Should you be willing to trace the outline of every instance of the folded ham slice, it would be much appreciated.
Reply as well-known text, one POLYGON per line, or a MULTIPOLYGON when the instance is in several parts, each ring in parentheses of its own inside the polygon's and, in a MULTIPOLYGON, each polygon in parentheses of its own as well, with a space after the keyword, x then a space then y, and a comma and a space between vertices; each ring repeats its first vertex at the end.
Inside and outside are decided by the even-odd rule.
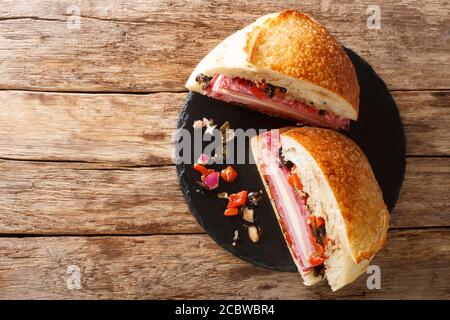
POLYGON ((349 119, 343 118, 324 110, 321 111, 314 108, 301 101, 291 99, 285 94, 268 94, 260 89, 256 83, 245 79, 237 78, 231 78, 217 73, 210 81, 205 92, 207 96, 228 102, 240 104, 264 113, 288 119, 297 121, 301 123, 336 129, 348 129, 350 121, 349 119))
POLYGON ((278 131, 270 131, 260 135, 261 139, 260 151, 258 160, 264 173, 265 180, 269 187, 273 199, 277 209, 280 221, 286 241, 290 248, 294 259, 298 267, 305 272, 309 271, 313 266, 310 261, 310 257, 314 254, 314 245, 311 230, 307 223, 310 213, 306 204, 306 199, 300 195, 288 181, 290 170, 281 164, 279 156, 280 143, 278 131))

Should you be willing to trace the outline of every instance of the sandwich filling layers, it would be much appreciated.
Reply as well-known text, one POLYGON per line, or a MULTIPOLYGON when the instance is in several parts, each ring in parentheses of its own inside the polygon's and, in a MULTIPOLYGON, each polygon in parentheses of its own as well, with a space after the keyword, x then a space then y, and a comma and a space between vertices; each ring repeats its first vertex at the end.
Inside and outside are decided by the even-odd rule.
POLYGON ((349 130, 350 119, 341 117, 329 111, 321 109, 317 109, 305 101, 296 100, 291 97, 285 88, 272 85, 262 80, 257 82, 237 77, 233 78, 220 74, 209 77, 203 74, 196 75, 196 81, 201 84, 206 95, 216 99, 249 107, 258 111, 283 118, 317 126, 331 128, 336 130, 341 129, 349 130))
POLYGON ((326 235, 325 222, 323 218, 314 216, 310 210, 307 204, 308 195, 303 192, 303 187, 297 173, 301 168, 296 167, 292 162, 283 160, 278 131, 275 135, 271 130, 260 135, 259 155, 260 169, 263 173, 263 177, 270 191, 272 199, 277 209, 277 217, 285 239, 294 260, 300 272, 304 275, 313 274, 315 277, 324 275, 325 270, 324 263, 326 258, 325 252, 328 241, 326 235))

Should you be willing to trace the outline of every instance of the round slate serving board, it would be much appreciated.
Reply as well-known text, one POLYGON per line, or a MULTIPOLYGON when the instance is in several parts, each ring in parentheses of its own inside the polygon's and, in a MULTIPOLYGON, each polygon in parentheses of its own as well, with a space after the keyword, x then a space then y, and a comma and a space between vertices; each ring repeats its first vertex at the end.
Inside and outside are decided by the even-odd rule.
MULTIPOLYGON (((192 164, 176 164, 182 192, 189 207, 197 220, 207 233, 221 246, 233 254, 256 265, 282 271, 297 271, 287 248, 271 205, 265 192, 255 215, 262 230, 262 235, 259 242, 251 244, 241 216, 227 217, 223 215, 228 201, 217 197, 217 193, 222 192, 234 193, 245 189, 251 191, 265 190, 255 165, 245 164, 233 165, 239 175, 237 180, 231 184, 221 181, 220 188, 202 194, 195 191, 199 188, 195 181, 199 180, 199 173, 192 169, 192 164), (232 240, 235 229, 240 235, 237 248, 232 246, 232 240)), ((383 193, 384 200, 391 211, 396 203, 404 175, 405 165, 405 138, 398 110, 395 103, 383 82, 366 62, 351 50, 345 49, 355 66, 361 90, 359 120, 352 124, 349 132, 345 133, 359 145, 368 158, 383 193)), ((195 93, 189 93, 179 119, 177 128, 187 130, 193 135, 193 121, 204 118, 213 119, 219 126, 229 120, 232 129, 271 129, 292 126, 292 122, 265 115, 239 106, 223 102, 195 93)), ((194 163, 198 156, 191 147, 191 157, 194 163)), ((211 165, 213 169, 220 170, 226 165, 211 165)), ((205 141, 203 147, 210 143, 205 141)))

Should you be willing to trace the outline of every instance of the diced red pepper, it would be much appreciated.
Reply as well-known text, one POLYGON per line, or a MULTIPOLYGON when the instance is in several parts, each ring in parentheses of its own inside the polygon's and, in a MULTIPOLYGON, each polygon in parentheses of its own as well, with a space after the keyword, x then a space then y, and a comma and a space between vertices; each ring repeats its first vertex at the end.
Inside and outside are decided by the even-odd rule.
POLYGON ((323 218, 321 217, 316 217, 316 224, 317 228, 320 228, 324 226, 325 224, 325 222, 323 218))
POLYGON ((227 168, 222 170, 221 172, 221 176, 224 181, 228 182, 232 182, 236 179, 238 175, 236 171, 233 169, 231 165, 230 164, 227 168))
MULTIPOLYGON (((328 240, 326 236, 322 239, 322 243, 324 244, 320 244, 317 240, 316 236, 312 235, 311 233, 312 240, 314 244, 314 254, 311 255, 310 259, 310 263, 314 266, 321 265, 327 257, 325 255, 325 249, 328 242, 328 240)), ((315 229, 319 229, 323 227, 324 227, 325 223, 324 219, 321 217, 319 217, 312 215, 308 218, 308 222, 310 226, 310 228, 315 229)))
POLYGON ((303 186, 297 174, 295 173, 291 173, 288 177, 288 183, 293 186, 298 190, 302 190, 303 188, 303 186))
POLYGON ((321 245, 317 243, 316 242, 315 249, 317 256, 322 257, 323 257, 325 252, 325 248, 321 245))
POLYGON ((227 216, 234 216, 238 214, 239 213, 239 209, 235 208, 229 208, 225 210, 224 215, 227 216))
POLYGON ((260 90, 261 89, 256 86, 252 86, 254 87, 251 87, 251 91, 253 95, 261 99, 267 98, 267 94, 260 90))
POLYGON ((230 208, 238 208, 246 205, 247 195, 248 192, 245 190, 238 193, 232 194, 229 197, 229 202, 227 206, 228 210, 230 208))
POLYGON ((315 255, 311 255, 310 259, 310 263, 312 266, 316 266, 321 265, 324 263, 324 259, 321 257, 315 255))
POLYGON ((319 229, 323 227, 325 224, 325 222, 323 218, 321 217, 317 217, 313 215, 312 215, 307 219, 310 221, 308 221, 311 227, 311 228, 315 228, 319 229))
POLYGON ((278 86, 275 91, 275 94, 280 97, 283 98, 286 96, 286 93, 281 91, 281 90, 278 86))
POLYGON ((211 169, 207 169, 207 168, 200 164, 196 163, 197 164, 194 164, 193 168, 200 173, 202 174, 200 175, 206 175, 208 174, 208 170, 212 170, 211 169))

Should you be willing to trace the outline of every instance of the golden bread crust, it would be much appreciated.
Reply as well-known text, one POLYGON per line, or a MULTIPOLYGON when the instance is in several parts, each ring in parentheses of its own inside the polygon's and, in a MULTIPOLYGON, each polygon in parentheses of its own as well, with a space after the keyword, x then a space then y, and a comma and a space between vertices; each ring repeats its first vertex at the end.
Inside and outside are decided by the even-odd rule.
POLYGON ((359 108, 359 86, 354 66, 342 47, 324 27, 307 15, 295 10, 285 10, 275 17, 267 19, 263 24, 254 28, 247 35, 245 50, 248 61, 256 66, 270 69, 314 84, 333 92, 349 102, 358 115, 359 108))
POLYGON ((343 217, 352 254, 357 263, 365 259, 370 259, 384 244, 386 240, 389 218, 389 214, 384 202, 381 191, 367 159, 361 149, 352 140, 337 132, 326 129, 307 127, 302 127, 289 130, 283 133, 298 142, 311 154, 323 173, 336 199, 343 217))

